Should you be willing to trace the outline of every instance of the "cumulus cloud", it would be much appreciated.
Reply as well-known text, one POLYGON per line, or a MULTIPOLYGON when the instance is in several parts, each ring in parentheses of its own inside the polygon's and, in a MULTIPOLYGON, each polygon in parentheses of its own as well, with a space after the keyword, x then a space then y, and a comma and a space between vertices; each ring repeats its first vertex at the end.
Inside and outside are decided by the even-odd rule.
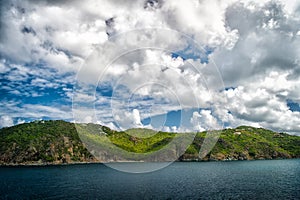
POLYGON ((22 119, 18 119, 16 124, 22 124, 26 122, 26 121, 22 119))
POLYGON ((229 7, 226 12, 226 25, 238 31, 239 37, 233 49, 231 50, 218 49, 210 56, 220 68, 225 84, 229 86, 235 86, 241 84, 245 84, 250 81, 259 79, 274 70, 279 72, 291 70, 290 76, 295 76, 299 68, 299 37, 296 35, 299 30, 299 16, 292 14, 290 15, 285 12, 283 3, 271 1, 261 5, 255 4, 247 5, 249 4, 236 3, 229 7))
POLYGON ((230 126, 247 125, 260 126, 277 130, 300 134, 299 112, 291 110, 287 104, 289 100, 299 104, 300 100, 300 60, 300 23, 299 0, 285 0, 271 1, 267 0, 189 1, 160 0, 156 1, 97 1, 93 0, 81 1, 46 1, 15 0, 1 4, 0 71, 2 98, 0 102, 3 106, 0 110, 4 113, 3 124, 8 124, 21 118, 39 118, 47 116, 56 119, 72 119, 71 106, 71 98, 75 106, 73 113, 87 122, 100 122, 116 128, 115 121, 123 128, 143 126, 142 122, 144 118, 165 114, 171 111, 189 109, 199 110, 189 115, 191 127, 162 127, 169 131, 218 129, 224 122, 230 126), (72 88, 75 84, 77 78, 76 93, 72 94, 72 88), (76 105, 82 106, 82 110, 77 110, 76 105))
POLYGON ((134 125, 140 126, 143 124, 141 122, 139 110, 135 109, 134 108, 132 115, 133 113, 133 119, 134 125))
MULTIPOLYGON (((262 80, 254 83, 250 83, 246 86, 240 86, 234 89, 230 89, 224 92, 225 96, 224 97, 228 102, 224 107, 223 114, 228 116, 226 117, 222 116, 222 120, 227 118, 227 122, 237 125, 240 123, 263 127, 268 127, 277 130, 286 131, 295 133, 299 132, 299 112, 290 110, 290 109, 287 105, 287 100, 293 96, 289 94, 294 93, 294 89, 298 90, 299 80, 288 80, 288 73, 282 74, 276 72, 272 72, 262 80)), ((299 97, 294 96, 296 102, 299 97)))
POLYGON ((193 129, 196 131, 214 130, 220 129, 222 126, 214 116, 213 116, 211 111, 209 110, 202 110, 199 112, 193 112, 192 119, 191 117, 190 121, 193 125, 193 129))
POLYGON ((5 116, 1 116, 0 119, 0 127, 6 127, 13 126, 14 125, 13 120, 10 116, 9 116, 3 115, 5 116))
POLYGON ((118 128, 122 130, 126 130, 126 129, 134 127, 137 128, 142 128, 143 126, 141 122, 140 114, 138 109, 134 109, 130 112, 131 111, 120 111, 116 113, 113 113, 114 121, 117 125, 118 128))

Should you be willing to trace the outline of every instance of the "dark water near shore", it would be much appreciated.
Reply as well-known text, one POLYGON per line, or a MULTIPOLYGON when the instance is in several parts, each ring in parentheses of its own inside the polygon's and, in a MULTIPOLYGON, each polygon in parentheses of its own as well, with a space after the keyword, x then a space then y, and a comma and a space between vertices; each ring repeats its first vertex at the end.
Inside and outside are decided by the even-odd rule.
POLYGON ((186 163, 177 162, 159 171, 143 174, 130 174, 117 171, 100 164, 92 164, 61 166, 29 167, 0 167, 0 189, 1 199, 84 199, 300 199, 300 159, 294 160, 245 161, 223 162, 184 162, 186 163))

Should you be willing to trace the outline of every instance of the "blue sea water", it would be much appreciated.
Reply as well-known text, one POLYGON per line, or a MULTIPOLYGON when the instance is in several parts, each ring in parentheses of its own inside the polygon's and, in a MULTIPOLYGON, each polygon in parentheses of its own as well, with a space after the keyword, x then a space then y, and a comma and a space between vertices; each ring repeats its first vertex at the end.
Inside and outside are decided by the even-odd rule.
MULTIPOLYGON (((300 199, 300 159, 293 160, 275 160, 253 161, 211 162, 176 162, 165 168, 157 171, 143 174, 133 174, 117 171, 102 164, 87 164, 63 166, 23 167, 0 167, 0 187, 1 199, 300 199)), ((139 165, 139 163, 132 163, 132 165, 139 165)))

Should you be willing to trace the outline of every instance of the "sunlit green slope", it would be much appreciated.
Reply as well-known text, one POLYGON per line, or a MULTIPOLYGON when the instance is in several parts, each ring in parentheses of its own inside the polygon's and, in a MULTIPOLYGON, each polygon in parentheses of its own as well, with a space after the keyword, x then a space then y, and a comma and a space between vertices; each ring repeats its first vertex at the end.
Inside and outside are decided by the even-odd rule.
POLYGON ((266 129, 243 126, 233 129, 227 129, 220 131, 221 134, 212 150, 203 158, 199 159, 199 152, 204 140, 207 136, 206 132, 196 133, 176 133, 157 132, 147 129, 130 129, 124 132, 115 131, 103 126, 95 124, 75 124, 63 121, 37 121, 6 128, 0 129, 0 164, 53 164, 83 162, 90 162, 133 161, 168 161, 176 159, 183 161, 212 160, 240 160, 263 159, 293 158, 300 157, 300 137, 290 135, 283 133, 277 133, 266 129), (187 149, 185 144, 190 144, 187 149))

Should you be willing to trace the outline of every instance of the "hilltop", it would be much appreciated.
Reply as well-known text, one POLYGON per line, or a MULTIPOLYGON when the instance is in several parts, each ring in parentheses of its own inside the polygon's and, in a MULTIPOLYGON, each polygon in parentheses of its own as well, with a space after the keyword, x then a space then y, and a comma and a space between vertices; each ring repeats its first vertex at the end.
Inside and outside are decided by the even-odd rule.
POLYGON ((180 145, 190 138, 184 137, 190 133, 179 133, 157 132, 147 129, 131 129, 127 131, 114 131, 107 127, 96 124, 75 124, 59 120, 55 121, 52 120, 48 121, 37 121, 0 129, 0 164, 4 165, 9 164, 53 164, 70 163, 93 162, 105 162, 134 160, 157 161, 167 161, 172 158, 179 157, 178 161, 223 160, 238 160, 271 159, 300 158, 300 137, 282 133, 278 133, 261 128, 255 128, 246 126, 242 126, 232 129, 226 129, 218 131, 220 137, 216 140, 216 144, 211 151, 202 159, 199 158, 199 151, 207 134, 203 132, 191 134, 192 138, 190 145, 180 153, 180 145), (98 150, 97 159, 90 152, 96 153, 94 151, 98 150), (164 157, 161 157, 155 152, 163 152, 164 157), (177 148, 171 148, 170 141, 176 141, 172 145, 177 148), (81 130, 79 136, 77 130, 81 130), (146 155, 146 157, 140 156, 140 154, 146 155), (88 145, 90 151, 86 150, 88 145))

